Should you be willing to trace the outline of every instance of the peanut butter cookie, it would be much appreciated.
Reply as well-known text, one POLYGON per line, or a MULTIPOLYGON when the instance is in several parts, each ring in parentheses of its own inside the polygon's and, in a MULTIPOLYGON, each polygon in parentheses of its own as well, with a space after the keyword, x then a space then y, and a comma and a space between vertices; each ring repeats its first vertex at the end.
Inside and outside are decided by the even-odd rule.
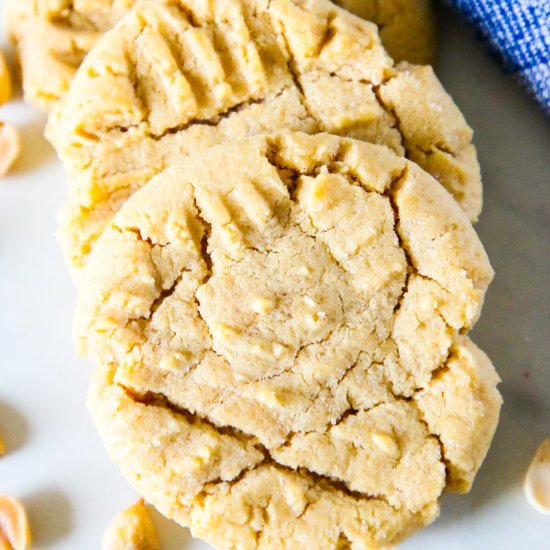
POLYGON ((113 27, 116 23, 134 4, 134 0, 6 0, 5 5, 6 30, 10 39, 16 46, 21 69, 24 97, 27 102, 40 109, 49 111, 64 97, 79 66, 87 53, 102 34, 113 27))
POLYGON ((219 548, 300 548, 386 547, 436 518, 442 490, 468 491, 496 428, 501 399, 496 388, 498 378, 489 360, 465 335, 478 316, 493 270, 467 217, 434 178, 384 147, 324 134, 313 136, 300 133, 281 136, 261 136, 214 147, 168 169, 128 200, 98 240, 84 273, 75 319, 75 339, 79 352, 98 364, 88 403, 110 454, 137 489, 162 512, 219 548))
MULTIPOLYGON (((116 23, 132 6, 136 0, 23 0, 6 0, 6 26, 11 39, 16 44, 22 72, 25 100, 38 108, 49 111, 64 97, 78 67, 87 53, 102 34, 113 27, 116 23)), ((373 22, 380 26, 382 39, 391 56, 397 61, 405 60, 414 63, 431 64, 435 56, 435 28, 429 0, 393 0, 381 2, 377 0, 337 0, 338 4, 352 12, 373 22)))
POLYGON ((71 267, 81 268, 97 237, 125 200, 152 177, 183 156, 236 137, 265 132, 302 130, 311 133, 325 131, 383 144, 423 165, 449 190, 473 220, 481 210, 481 180, 470 128, 429 67, 399 65, 396 69, 380 43, 376 27, 325 0, 219 0, 206 3, 183 1, 141 3, 99 40, 79 70, 59 116, 54 117, 49 133, 67 170, 70 182, 69 195, 61 216, 60 240, 71 267))

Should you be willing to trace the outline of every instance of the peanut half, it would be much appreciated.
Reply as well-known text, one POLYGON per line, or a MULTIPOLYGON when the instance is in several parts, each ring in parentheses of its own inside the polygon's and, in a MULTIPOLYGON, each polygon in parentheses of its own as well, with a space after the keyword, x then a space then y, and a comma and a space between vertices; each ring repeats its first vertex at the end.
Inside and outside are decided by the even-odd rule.
POLYGON ((11 77, 8 65, 2 52, 0 50, 0 105, 6 102, 10 99, 12 91, 11 77))
POLYGON ((21 502, 16 498, 6 495, 0 495, 0 550, 26 550, 30 549, 31 543, 31 538, 28 520, 25 510, 21 502))
POLYGON ((105 533, 102 546, 102 550, 159 550, 159 541, 157 533, 143 499, 140 499, 138 502, 120 512, 113 520, 108 527, 105 533))
POLYGON ((528 501, 536 510, 544 514, 550 514, 550 437, 542 442, 537 451, 527 473, 524 486, 525 494, 528 501))
POLYGON ((0 122, 0 177, 6 175, 19 155, 21 147, 19 135, 15 127, 7 123, 0 122))

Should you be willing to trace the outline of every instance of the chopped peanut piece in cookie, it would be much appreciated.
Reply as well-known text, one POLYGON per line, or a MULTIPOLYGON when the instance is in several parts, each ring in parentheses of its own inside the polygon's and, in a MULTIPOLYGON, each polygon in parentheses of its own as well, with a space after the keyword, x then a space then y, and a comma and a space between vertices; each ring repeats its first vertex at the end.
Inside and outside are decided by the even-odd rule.
POLYGON ((138 501, 118 514, 107 528, 103 541, 102 550, 158 550, 159 546, 158 536, 143 499, 138 501))
POLYGON ((7 123, 0 122, 0 178, 6 175, 18 157, 20 153, 21 148, 19 135, 15 127, 7 123))
POLYGON ((31 538, 29 524, 25 510, 21 502, 16 498, 6 495, 0 495, 0 548, 10 550, 28 550, 31 546, 31 538))
POLYGON ((543 514, 550 514, 550 438, 548 438, 541 443, 529 468, 525 481, 524 488, 526 497, 528 501, 535 509, 543 514))
POLYGON ((12 90, 10 71, 9 70, 8 65, 2 52, 0 52, 0 104, 6 103, 10 99, 12 90))

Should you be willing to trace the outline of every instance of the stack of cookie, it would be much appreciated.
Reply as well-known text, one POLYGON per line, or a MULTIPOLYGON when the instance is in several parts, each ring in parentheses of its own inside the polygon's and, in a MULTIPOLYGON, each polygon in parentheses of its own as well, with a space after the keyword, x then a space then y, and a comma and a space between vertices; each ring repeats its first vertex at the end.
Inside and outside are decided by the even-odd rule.
MULTIPOLYGON (((60 241, 80 292, 74 326, 78 351, 96 364, 88 404, 110 455, 137 490, 161 511, 218 548, 378 548, 390 546, 435 518, 443 490, 468 491, 486 453, 496 426, 501 402, 494 366, 466 335, 477 320, 493 271, 472 225, 481 210, 481 180, 471 129, 428 65, 395 64, 382 45, 376 25, 323 0, 107 0, 103 2, 18 2, 10 17, 11 32, 19 47, 27 98, 51 110, 48 134, 67 170, 69 188, 60 220, 60 241), (39 68, 32 53, 47 43, 39 68)), ((430 33, 394 33, 385 25, 389 48, 403 56, 404 39, 411 39, 415 58, 429 56, 430 33)), ((431 30, 426 2, 394 2, 397 11, 389 20, 399 28, 401 12, 431 30)), ((357 9, 383 23, 387 13, 365 0, 357 9)))

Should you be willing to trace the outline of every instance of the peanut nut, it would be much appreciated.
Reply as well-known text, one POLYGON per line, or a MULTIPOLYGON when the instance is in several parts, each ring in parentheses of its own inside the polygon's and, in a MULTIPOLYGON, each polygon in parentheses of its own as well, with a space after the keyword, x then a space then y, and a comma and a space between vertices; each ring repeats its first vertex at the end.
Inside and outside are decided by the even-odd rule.
POLYGON ((4 56, 0 50, 0 105, 6 102, 10 99, 12 90, 11 78, 8 66, 4 56))
POLYGON ((543 514, 550 514, 550 437, 542 442, 537 451, 527 473, 524 486, 525 494, 528 501, 536 510, 543 514))
POLYGON ((20 153, 21 148, 19 135, 15 127, 7 123, 0 122, 0 178, 6 175, 18 157, 20 153))
POLYGON ((31 538, 28 520, 25 510, 21 502, 16 498, 6 495, 0 495, 0 548, 10 550, 30 550, 31 538))

